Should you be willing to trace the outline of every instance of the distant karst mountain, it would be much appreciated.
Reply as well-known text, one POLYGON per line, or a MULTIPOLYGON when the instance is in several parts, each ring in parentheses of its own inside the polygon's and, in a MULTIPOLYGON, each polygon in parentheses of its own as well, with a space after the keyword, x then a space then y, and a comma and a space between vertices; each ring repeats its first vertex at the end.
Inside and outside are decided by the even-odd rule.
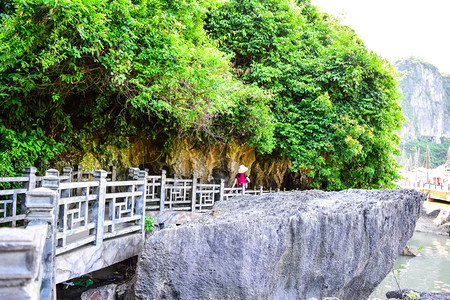
POLYGON ((438 68, 418 58, 411 57, 394 62, 394 65, 401 73, 399 84, 402 94, 402 100, 401 105, 403 110, 403 114, 406 118, 402 130, 398 133, 402 139, 401 146, 402 155, 399 162, 406 167, 411 168, 424 166, 425 156, 427 145, 430 149, 431 162, 432 168, 444 163, 446 159, 447 150, 450 144, 450 75, 444 75, 439 72, 438 68))
POLYGON ((402 73, 402 78, 400 81, 400 86, 403 96, 401 104, 404 116, 407 118, 400 133, 401 138, 408 139, 424 138, 439 144, 441 143, 441 138, 450 138, 450 75, 445 76, 439 73, 436 67, 417 58, 412 57, 393 63, 402 73))

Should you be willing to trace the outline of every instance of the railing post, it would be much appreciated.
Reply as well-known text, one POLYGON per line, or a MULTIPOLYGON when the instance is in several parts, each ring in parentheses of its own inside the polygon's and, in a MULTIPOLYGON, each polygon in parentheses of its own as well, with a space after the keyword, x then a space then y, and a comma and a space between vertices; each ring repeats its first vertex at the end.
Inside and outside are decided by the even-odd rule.
POLYGON ((40 294, 40 299, 56 299, 55 276, 55 272, 56 228, 56 212, 58 204, 59 195, 57 191, 59 187, 59 171, 53 169, 46 171, 46 175, 42 181, 42 187, 26 193, 26 206, 28 210, 26 218, 28 225, 27 227, 36 225, 47 224, 48 229, 42 257, 43 272, 41 289, 40 294))
POLYGON ((45 187, 41 187, 27 193, 26 198, 26 204, 28 212, 27 211, 26 219, 28 226, 33 225, 38 223, 47 222, 49 226, 54 226, 54 211, 56 206, 57 196, 56 198, 57 192, 45 187))
MULTIPOLYGON (((117 181, 116 180, 117 177, 116 172, 116 166, 111 166, 111 182, 117 181)), ((115 191, 115 186, 112 186, 111 188, 111 192, 114 193, 115 191)))
POLYGON ((59 189, 59 183, 60 181, 58 177, 59 177, 59 171, 55 169, 50 169, 46 171, 45 174, 44 178, 42 180, 42 187, 45 187, 55 191, 59 189))
POLYGON ((63 168, 63 172, 62 176, 67 176, 68 178, 63 181, 65 182, 72 182, 72 171, 73 171, 72 167, 65 167, 63 168))
POLYGON ((140 172, 139 168, 129 168, 128 171, 128 178, 131 180, 137 180, 138 178, 139 170, 140 172))
MULTIPOLYGON (((67 176, 68 178, 63 180, 62 182, 71 182, 72 180, 72 168, 70 167, 64 167, 63 169, 63 173, 62 175, 66 177, 67 176)), ((62 198, 66 198, 70 197, 70 189, 63 189, 65 190, 61 190, 61 196, 62 198)))
POLYGON ((242 195, 245 195, 245 187, 243 183, 241 189, 242 195))
POLYGON ((1 264, 0 271, 0 299, 48 299, 39 296, 42 282, 42 255, 48 229, 47 224, 42 224, 25 229, 19 228, 0 228, 0 260, 1 264))
POLYGON ((164 211, 165 199, 165 195, 166 177, 166 170, 162 170, 161 173, 161 184, 160 189, 161 187, 160 196, 160 212, 163 213, 164 211))
POLYGON ((111 181, 116 181, 117 174, 116 171, 116 166, 111 166, 111 181))
POLYGON ((146 177, 148 175, 146 171, 139 171, 138 174, 138 179, 139 181, 143 181, 143 184, 138 187, 136 191, 142 191, 142 195, 137 199, 136 200, 136 214, 141 216, 141 220, 140 222, 142 234, 144 238, 145 230, 145 219, 146 203, 147 181, 146 177))
POLYGON ((96 191, 97 195, 97 198, 93 206, 92 211, 92 215, 95 219, 95 225, 96 223, 95 230, 96 230, 95 235, 95 245, 98 246, 102 244, 103 238, 104 229, 105 209, 106 186, 106 182, 107 172, 103 170, 95 170, 94 173, 94 181, 98 181, 98 187, 96 191))
POLYGON ((263 186, 260 186, 260 195, 263 195, 263 186))
MULTIPOLYGON (((194 173, 192 176, 192 183, 191 200, 191 211, 194 212, 196 208, 197 189, 197 177, 194 173)), ((200 209, 201 207, 201 202, 200 204, 200 209)))
POLYGON ((82 180, 82 176, 83 172, 82 171, 82 165, 77 165, 77 182, 81 182, 82 180))
POLYGON ((23 170, 24 176, 29 178, 28 182, 26 182, 24 188, 26 188, 28 192, 36 188, 36 168, 34 167, 25 167, 23 170))
POLYGON ((223 201, 224 197, 225 180, 225 179, 222 178, 220 182, 220 186, 219 201, 223 201))
MULTIPOLYGON (((26 167, 23 169, 24 177, 28 177, 28 181, 23 183, 23 188, 26 189, 28 190, 26 191, 30 191, 36 188, 36 168, 34 167, 26 167)), ((24 198, 21 202, 21 213, 26 213, 25 200, 24 198)))

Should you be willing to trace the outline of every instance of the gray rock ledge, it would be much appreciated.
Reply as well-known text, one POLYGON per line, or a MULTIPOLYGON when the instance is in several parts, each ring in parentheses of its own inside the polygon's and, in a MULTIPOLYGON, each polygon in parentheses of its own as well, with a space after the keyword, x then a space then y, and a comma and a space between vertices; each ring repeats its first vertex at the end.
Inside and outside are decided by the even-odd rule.
POLYGON ((416 231, 421 232, 428 233, 432 233, 441 235, 450 236, 450 206, 446 207, 437 207, 430 205, 424 205, 424 209, 422 209, 420 218, 418 220, 416 226, 416 231))
POLYGON ((425 292, 417 291, 410 289, 400 289, 402 290, 398 290, 387 292, 386 295, 387 299, 400 300, 409 300, 413 299, 418 300, 450 300, 450 293, 448 292, 444 292, 440 293, 434 292, 429 293, 425 292))
POLYGON ((335 297, 342 299, 366 299, 391 269, 396 259, 413 233, 425 194, 410 190, 392 190, 349 190, 338 192, 307 191, 236 197, 229 201, 218 202, 211 212, 189 223, 155 232, 147 237, 144 251, 138 263, 136 275, 135 299, 300 299, 335 297))

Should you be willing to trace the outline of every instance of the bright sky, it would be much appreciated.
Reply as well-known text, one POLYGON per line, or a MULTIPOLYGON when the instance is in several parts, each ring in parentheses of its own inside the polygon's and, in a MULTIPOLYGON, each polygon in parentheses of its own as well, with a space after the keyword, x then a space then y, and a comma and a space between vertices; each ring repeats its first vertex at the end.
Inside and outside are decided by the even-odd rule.
POLYGON ((376 1, 370 0, 311 0, 312 4, 337 17, 356 31, 368 48, 392 62, 400 58, 415 56, 437 67, 441 73, 450 73, 450 0, 380 0, 376 1))

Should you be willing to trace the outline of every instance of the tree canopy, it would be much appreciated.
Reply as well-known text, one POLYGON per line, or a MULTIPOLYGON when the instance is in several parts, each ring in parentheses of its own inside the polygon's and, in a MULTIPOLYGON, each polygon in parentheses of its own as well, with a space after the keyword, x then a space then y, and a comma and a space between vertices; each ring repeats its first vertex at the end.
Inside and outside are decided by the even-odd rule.
POLYGON ((213 1, 171 1, 157 0, 141 1, 119 0, 114 1, 98 0, 43 0, 21 1, 13 1, 14 9, 2 17, 2 30, 0 34, 0 102, 3 109, 0 113, 0 127, 2 159, 10 157, 21 166, 25 163, 37 163, 33 152, 45 153, 43 160, 51 158, 61 150, 61 145, 85 145, 84 140, 95 140, 98 145, 111 144, 126 147, 130 135, 144 133, 151 138, 161 134, 168 138, 185 134, 226 142, 231 138, 240 138, 264 151, 273 149, 273 123, 268 105, 271 96, 255 86, 243 84, 232 76, 229 60, 206 35, 202 25, 207 10, 217 4, 213 1), (15 145, 21 145, 19 153, 15 153, 15 145), (243 121, 237 122, 243 114, 247 118, 243 121), (26 140, 41 142, 32 144, 26 140))
POLYGON ((401 111, 398 101, 399 95, 393 69, 388 62, 366 48, 353 30, 340 24, 333 18, 319 11, 307 1, 259 0, 232 0, 209 14, 206 27, 212 38, 219 41, 220 49, 233 56, 234 67, 240 79, 249 84, 256 84, 275 95, 271 108, 276 119, 276 143, 292 162, 292 171, 308 169, 310 176, 316 178, 315 187, 325 181, 330 189, 339 189, 351 187, 374 188, 389 186, 391 181, 396 175, 396 167, 392 154, 399 139, 395 133, 401 126, 401 111))
POLYGON ((0 175, 19 170, 26 164, 43 164, 74 148, 90 147, 100 151, 107 143, 127 148, 130 137, 138 135, 151 139, 162 136, 168 141, 184 136, 212 142, 226 143, 235 140, 255 146, 260 152, 284 154, 292 161, 292 171, 306 170, 315 181, 314 187, 325 181, 329 190, 355 187, 372 188, 387 187, 396 176, 396 165, 392 156, 398 141, 395 131, 401 127, 401 115, 397 85, 391 64, 368 50, 353 31, 311 5, 309 1, 265 0, 58 0, 10 0, 1 8, 0 57, 0 175))

